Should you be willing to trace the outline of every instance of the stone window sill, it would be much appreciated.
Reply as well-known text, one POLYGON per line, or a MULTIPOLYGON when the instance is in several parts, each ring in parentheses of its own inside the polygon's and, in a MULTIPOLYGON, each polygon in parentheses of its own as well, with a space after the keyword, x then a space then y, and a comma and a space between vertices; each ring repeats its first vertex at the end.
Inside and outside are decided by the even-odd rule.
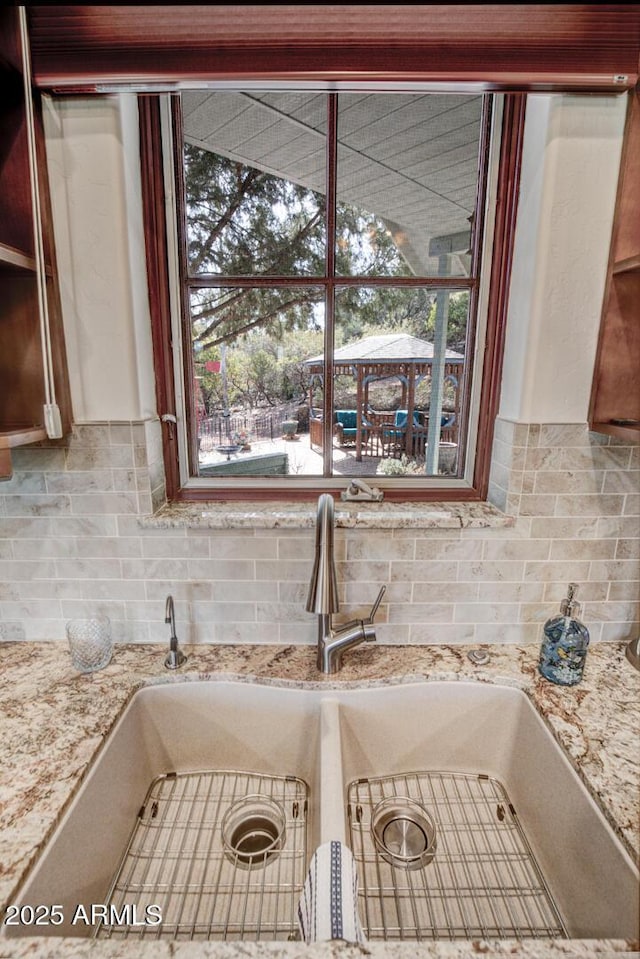
MULTIPOLYGON (((514 526, 515 518, 504 513, 489 503, 344 503, 336 502, 335 513, 336 526, 340 528, 367 529, 431 528, 446 529, 508 528, 514 526)), ((280 528, 297 529, 314 528, 316 520, 316 505, 305 502, 288 504, 276 503, 239 502, 185 503, 168 504, 152 515, 138 518, 143 528, 273 529, 280 528)))

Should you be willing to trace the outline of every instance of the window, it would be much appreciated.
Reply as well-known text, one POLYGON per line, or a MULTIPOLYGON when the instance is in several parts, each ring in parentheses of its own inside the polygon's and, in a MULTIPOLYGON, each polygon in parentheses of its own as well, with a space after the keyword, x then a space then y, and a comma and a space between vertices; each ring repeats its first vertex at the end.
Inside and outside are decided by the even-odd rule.
POLYGON ((174 178, 175 220, 168 218, 169 249, 175 248, 173 294, 176 414, 180 474, 175 486, 198 493, 291 495, 317 488, 343 488, 350 477, 360 477, 402 497, 478 497, 476 450, 487 415, 482 415, 481 321, 488 308, 485 223, 493 224, 488 196, 490 141, 498 105, 490 95, 375 92, 259 91, 190 90, 172 98, 171 127, 174 178))

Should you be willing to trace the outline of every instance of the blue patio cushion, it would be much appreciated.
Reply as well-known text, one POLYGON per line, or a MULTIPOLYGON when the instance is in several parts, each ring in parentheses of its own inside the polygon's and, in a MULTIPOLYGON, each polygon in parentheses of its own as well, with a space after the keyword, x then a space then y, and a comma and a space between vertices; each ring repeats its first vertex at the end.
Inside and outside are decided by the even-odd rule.
POLYGON ((336 424, 342 427, 343 432, 352 431, 355 436, 357 429, 357 414, 356 410, 336 410, 336 424))

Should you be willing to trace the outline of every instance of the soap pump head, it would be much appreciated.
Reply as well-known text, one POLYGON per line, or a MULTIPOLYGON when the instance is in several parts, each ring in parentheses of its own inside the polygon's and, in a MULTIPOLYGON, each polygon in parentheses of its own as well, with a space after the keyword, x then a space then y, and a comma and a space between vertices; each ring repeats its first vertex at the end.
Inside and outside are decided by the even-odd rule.
POLYGON ((580 615, 581 608, 575 597, 578 589, 578 585, 574 583, 570 583, 568 587, 566 598, 562 600, 560 610, 562 615, 575 619, 580 615))

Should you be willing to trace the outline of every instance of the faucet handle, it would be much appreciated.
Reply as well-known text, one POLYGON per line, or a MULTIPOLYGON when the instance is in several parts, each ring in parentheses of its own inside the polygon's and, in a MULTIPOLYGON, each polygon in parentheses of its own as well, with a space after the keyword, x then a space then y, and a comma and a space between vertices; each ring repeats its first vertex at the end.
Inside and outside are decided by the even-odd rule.
POLYGON ((368 624, 372 624, 374 620, 377 611, 382 600, 384 594, 386 590, 386 586, 383 585, 380 590, 376 599, 371 609, 369 616, 364 622, 368 624))

